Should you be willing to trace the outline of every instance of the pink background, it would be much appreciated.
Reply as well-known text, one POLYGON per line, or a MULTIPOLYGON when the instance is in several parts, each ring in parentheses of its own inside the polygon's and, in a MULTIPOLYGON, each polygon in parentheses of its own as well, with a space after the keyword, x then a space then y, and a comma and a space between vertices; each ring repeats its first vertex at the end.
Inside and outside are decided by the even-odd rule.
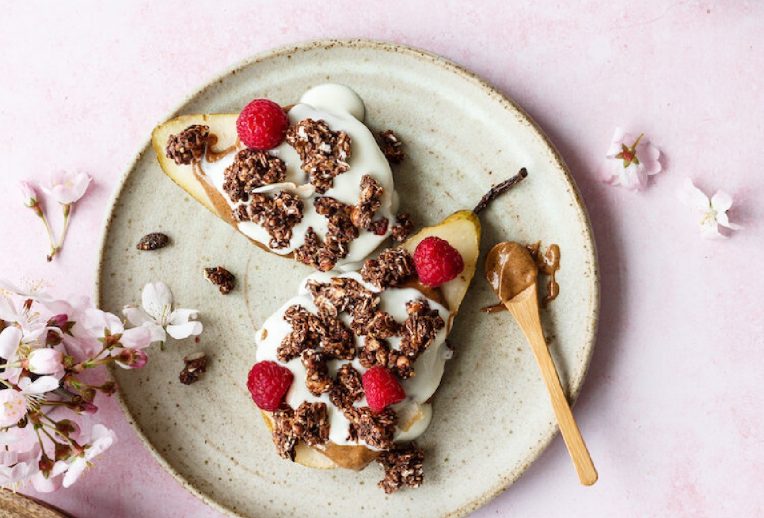
MULTIPOLYGON (((476 514, 525 516, 751 516, 764 514, 763 358, 764 312, 761 305, 763 233, 764 6, 738 2, 626 2, 549 3, 532 9, 518 3, 481 2, 482 8, 451 2, 356 2, 273 2, 266 7, 251 2, 8 2, 0 19, 0 140, 5 162, 0 180, 5 203, 0 208, 1 274, 13 280, 43 278, 53 282, 57 293, 92 293, 100 232, 114 186, 153 128, 181 99, 229 66, 262 50, 292 42, 328 37, 370 37, 426 48, 468 67, 517 100, 545 128, 571 168, 592 216, 601 262, 603 309, 598 345, 576 414, 601 476, 594 488, 580 487, 559 437, 516 485, 476 514), (51 265, 44 262, 45 239, 40 223, 21 204, 14 185, 21 177, 41 180, 56 168, 88 170, 97 180, 90 193, 76 209, 69 240, 61 258, 51 265), (615 124, 647 133, 664 152, 667 172, 654 178, 646 192, 635 194, 601 184, 596 173, 615 124), (705 190, 726 189, 736 198, 730 217, 746 227, 724 243, 701 240, 692 215, 676 202, 675 190, 684 176, 693 177, 705 190)), ((120 440, 73 489, 41 497, 78 516, 218 517, 160 468, 125 421, 115 401, 102 401, 101 418, 116 430, 120 440)))

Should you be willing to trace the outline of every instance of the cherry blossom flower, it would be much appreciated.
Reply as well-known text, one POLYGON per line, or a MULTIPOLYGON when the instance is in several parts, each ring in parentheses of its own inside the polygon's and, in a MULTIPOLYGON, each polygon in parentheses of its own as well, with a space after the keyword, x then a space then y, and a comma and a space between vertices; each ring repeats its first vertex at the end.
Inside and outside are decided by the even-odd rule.
POLYGON ((652 144, 645 135, 641 134, 636 138, 632 135, 624 132, 623 128, 617 127, 606 155, 608 162, 604 173, 605 181, 613 185, 619 185, 631 190, 640 190, 646 187, 648 177, 661 172, 662 168, 659 158, 660 150, 652 144))
POLYGON ((727 213, 733 202, 732 197, 724 191, 718 191, 710 198, 701 190, 695 186, 691 179, 685 178, 677 194, 681 202, 692 209, 696 213, 702 236, 707 239, 718 239, 727 237, 719 232, 719 226, 734 230, 742 229, 741 226, 730 222, 727 213))
POLYGON ((63 171, 57 171, 51 176, 49 184, 42 188, 61 205, 70 205, 78 201, 85 194, 92 179, 87 173, 81 172, 77 172, 71 173, 63 171))
POLYGON ((13 389, 8 388, 0 391, 0 428, 9 427, 19 422, 27 413, 27 405, 26 400, 23 394, 13 389))
POLYGON ((127 306, 123 309, 123 313, 130 324, 151 330, 151 342, 165 343, 167 333, 173 338, 180 339, 199 335, 204 330, 201 322, 195 320, 198 316, 198 310, 179 308, 173 309, 173 295, 169 287, 163 282, 146 283, 143 289, 141 307, 127 306))
POLYGON ((90 444, 86 446, 82 454, 75 457, 75 459, 70 463, 62 482, 63 487, 69 488, 81 475, 84 471, 92 465, 92 460, 105 451, 116 441, 116 437, 113 431, 100 424, 93 425, 90 444))
POLYGON ((151 334, 148 329, 140 327, 125 329, 123 322, 114 314, 102 311, 93 307, 85 311, 85 320, 84 325, 88 331, 106 346, 111 346, 119 344, 126 348, 137 349, 141 349, 149 346, 151 342, 151 334))

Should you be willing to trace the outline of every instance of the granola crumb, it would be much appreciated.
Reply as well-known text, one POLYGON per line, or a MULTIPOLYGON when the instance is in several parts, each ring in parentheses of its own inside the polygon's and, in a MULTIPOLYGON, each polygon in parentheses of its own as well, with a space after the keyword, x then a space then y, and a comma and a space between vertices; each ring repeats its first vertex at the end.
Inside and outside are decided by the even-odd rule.
POLYGON ((217 286, 221 294, 227 294, 231 292, 235 285, 235 276, 229 271, 221 266, 204 268, 204 276, 208 281, 217 286))
POLYGON ((378 133, 378 140, 379 146, 389 163, 400 163, 405 157, 405 153, 403 149, 403 144, 399 137, 393 131, 389 129, 378 133))
POLYGON ((430 308, 429 303, 426 299, 419 299, 406 302, 406 308, 409 316, 403 324, 402 337, 400 345, 400 352, 413 361, 430 346, 440 330, 445 327, 445 322, 438 312, 439 311, 430 308))
POLYGON ((406 240, 412 232, 414 228, 414 224, 408 212, 401 212, 396 215, 396 224, 392 227, 391 232, 394 241, 400 243, 406 240))
POLYGON ((187 165, 200 160, 203 155, 210 136, 209 131, 209 127, 205 125, 191 125, 176 135, 170 135, 167 142, 166 151, 166 156, 174 161, 177 165, 187 165))
POLYGON ((206 370, 208 363, 208 358, 204 352, 198 352, 187 356, 184 359, 184 367, 179 376, 179 380, 182 384, 189 385, 196 382, 206 370))
POLYGON ((413 442, 409 444, 389 451, 382 452, 376 460, 384 469, 384 478, 378 484, 388 495, 403 487, 417 488, 423 483, 423 473, 424 451, 413 442))
POLYGON ((142 237, 136 246, 137 249, 143 251, 151 251, 160 249, 165 247, 170 243, 170 238, 166 234, 158 232, 153 232, 142 237))

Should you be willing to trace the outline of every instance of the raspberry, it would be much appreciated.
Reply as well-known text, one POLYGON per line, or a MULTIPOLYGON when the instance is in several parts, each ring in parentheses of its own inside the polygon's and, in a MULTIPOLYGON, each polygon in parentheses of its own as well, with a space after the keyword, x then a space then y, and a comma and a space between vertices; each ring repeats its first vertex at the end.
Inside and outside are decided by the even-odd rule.
POLYGON ((402 401, 405 397, 405 392, 395 377, 389 370, 382 366, 374 366, 365 372, 362 377, 362 382, 368 405, 371 410, 378 413, 382 411, 389 405, 402 401))
POLYGON ((427 286, 436 287, 453 279, 464 270, 463 259, 458 251, 445 240, 432 236, 421 241, 416 248, 413 255, 416 270, 420 281, 427 286))
POLYGON ((274 411, 278 409, 293 381, 293 375, 290 370, 272 361, 264 361, 254 364, 249 372, 247 382, 247 386, 256 405, 263 410, 274 411))
POLYGON ((286 113, 279 105, 267 99, 255 99, 245 106, 241 112, 236 122, 237 131, 239 138, 247 147, 259 150, 267 150, 276 147, 283 141, 289 123, 286 113))

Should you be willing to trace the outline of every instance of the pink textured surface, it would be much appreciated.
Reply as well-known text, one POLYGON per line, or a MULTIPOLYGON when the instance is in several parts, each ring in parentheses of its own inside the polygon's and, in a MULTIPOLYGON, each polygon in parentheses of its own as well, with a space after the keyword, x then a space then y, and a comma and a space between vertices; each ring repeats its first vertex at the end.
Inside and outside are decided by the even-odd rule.
MULTIPOLYGON (((370 37, 422 47, 465 65, 517 100, 545 128, 571 168, 592 216, 601 260, 603 310, 598 345, 576 414, 601 475, 593 488, 579 487, 559 437, 516 485, 476 514, 525 516, 752 516, 764 513, 760 483, 764 479, 762 354, 764 318, 760 300, 763 284, 756 253, 764 252, 764 158, 761 147, 764 112, 764 6, 739 2, 722 7, 711 2, 593 2, 528 6, 503 2, 481 2, 481 8, 431 2, 323 2, 224 3, 174 2, 17 2, 6 7, 0 20, 0 140, 6 162, 0 182, 5 203, 0 208, 2 276, 51 279, 58 293, 92 292, 100 231, 109 198, 122 173, 153 127, 187 94, 230 65, 262 50, 292 42, 325 37, 370 37), (90 195, 77 207, 67 246, 55 264, 44 263, 44 233, 31 212, 22 209, 14 185, 19 178, 42 179, 55 168, 87 170, 97 179, 90 195), (665 152, 667 171, 654 179, 646 193, 634 194, 600 184, 596 173, 615 124, 648 133, 665 152), (690 214, 676 203, 675 192, 681 176, 692 176, 705 189, 725 188, 736 198, 731 218, 747 227, 726 242, 701 241, 690 214)), ((167 475, 144 448, 113 401, 102 401, 102 419, 115 429, 121 440, 74 489, 41 497, 80 517, 121 516, 218 516, 167 475)))

